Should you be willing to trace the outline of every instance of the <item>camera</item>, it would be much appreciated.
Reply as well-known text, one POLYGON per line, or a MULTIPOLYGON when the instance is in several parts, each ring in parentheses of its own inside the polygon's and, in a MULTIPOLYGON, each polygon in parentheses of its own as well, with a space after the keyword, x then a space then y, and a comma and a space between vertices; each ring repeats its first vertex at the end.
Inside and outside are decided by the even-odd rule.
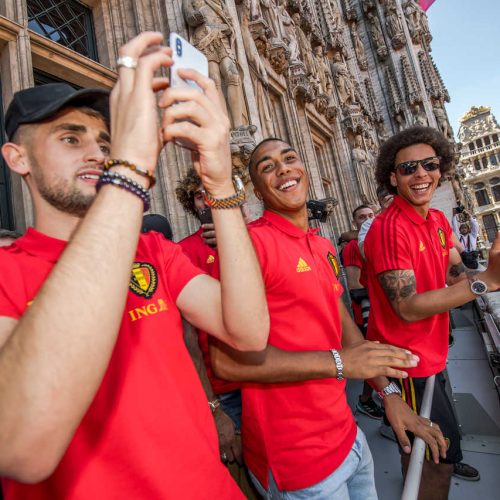
POLYGON ((308 212, 308 220, 318 220, 321 222, 325 222, 332 211, 336 201, 330 198, 327 198, 322 200, 309 200, 306 204, 308 212))
POLYGON ((177 56, 180 57, 182 56, 182 42, 180 38, 176 38, 175 47, 177 56))

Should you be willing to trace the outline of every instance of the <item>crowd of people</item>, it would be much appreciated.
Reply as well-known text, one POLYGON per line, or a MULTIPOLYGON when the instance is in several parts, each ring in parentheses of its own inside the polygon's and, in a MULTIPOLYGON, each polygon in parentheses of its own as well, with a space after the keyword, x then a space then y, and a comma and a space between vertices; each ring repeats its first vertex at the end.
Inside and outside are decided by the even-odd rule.
POLYGON ((420 498, 447 498, 451 474, 462 459, 458 426, 446 395, 444 371, 448 347, 448 311, 500 286, 500 236, 492 246, 487 269, 468 276, 451 236, 452 228, 442 213, 429 207, 433 194, 454 159, 449 142, 436 129, 415 126, 397 134, 382 144, 375 171, 381 200, 386 207, 377 217, 372 207, 358 207, 352 215, 360 236, 344 253, 355 320, 343 303, 339 259, 332 243, 309 225, 306 203, 309 186, 308 171, 295 147, 279 137, 266 138, 255 147, 247 164, 254 191, 264 208, 262 217, 249 223, 245 218, 243 185, 233 180, 229 142, 230 124, 213 81, 192 70, 179 70, 179 77, 195 81, 203 93, 191 87, 169 88, 167 79, 154 76, 173 62, 160 33, 143 33, 120 48, 118 81, 111 94, 99 89, 75 90, 67 84, 49 84, 17 92, 6 113, 7 140, 1 152, 10 170, 24 178, 32 199, 36 223, 23 235, 0 234, 11 241, 0 252, 0 474, 5 499, 159 498, 377 499, 373 462, 367 441, 346 401, 346 378, 366 381, 357 409, 390 425, 399 444, 404 475, 415 435, 429 445, 420 498), (162 217, 147 216, 158 157, 166 143, 181 139, 194 145, 193 167, 180 182, 176 194, 185 211, 200 219, 200 230, 175 245, 162 217), (426 377, 438 376, 430 420, 418 416, 426 377), (374 402, 373 391, 377 392, 383 406, 374 402))

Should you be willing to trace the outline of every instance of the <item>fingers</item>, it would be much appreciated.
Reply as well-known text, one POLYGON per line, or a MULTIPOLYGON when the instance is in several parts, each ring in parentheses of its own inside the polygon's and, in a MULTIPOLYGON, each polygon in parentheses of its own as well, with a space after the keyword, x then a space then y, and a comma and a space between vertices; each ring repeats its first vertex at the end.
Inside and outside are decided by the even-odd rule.
POLYGON ((404 453, 408 454, 411 453, 411 444, 407 434, 405 430, 396 426, 392 428, 404 453))
POLYGON ((212 101, 219 104, 219 95, 216 88, 215 84, 213 80, 201 74, 197 71, 193 69, 187 69, 179 69, 177 73, 182 79, 187 80, 191 80, 195 82, 203 91, 206 96, 212 101))
MULTIPOLYGON (((147 48, 151 46, 158 45, 163 41, 163 35, 158 32, 144 32, 131 40, 119 49, 119 57, 121 58, 128 57, 134 60, 138 61, 140 57, 147 48)), ((120 66, 118 70, 120 85, 120 93, 128 94, 133 89, 136 69, 120 66)))

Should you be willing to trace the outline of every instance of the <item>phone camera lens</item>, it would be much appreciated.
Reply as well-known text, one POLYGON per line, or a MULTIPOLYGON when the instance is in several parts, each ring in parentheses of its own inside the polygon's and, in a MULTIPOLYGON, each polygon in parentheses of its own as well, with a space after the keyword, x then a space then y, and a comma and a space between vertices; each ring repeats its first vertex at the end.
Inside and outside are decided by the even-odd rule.
POLYGON ((182 56, 182 41, 180 39, 176 39, 176 52, 179 57, 182 56))

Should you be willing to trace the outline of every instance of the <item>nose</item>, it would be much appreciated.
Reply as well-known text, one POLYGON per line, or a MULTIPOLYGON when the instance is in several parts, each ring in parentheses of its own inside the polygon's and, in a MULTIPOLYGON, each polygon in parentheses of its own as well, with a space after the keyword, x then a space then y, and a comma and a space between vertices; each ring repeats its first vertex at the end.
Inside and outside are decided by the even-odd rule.
POLYGON ((420 162, 418 162, 416 171, 415 172, 414 176, 418 177, 422 177, 426 176, 428 172, 425 170, 420 162))
POLYGON ((103 165, 108 158, 109 155, 102 151, 102 144, 93 141, 89 148, 85 157, 86 162, 93 163, 100 166, 103 165))
POLYGON ((289 172, 290 172, 291 168, 288 166, 286 162, 279 160, 277 163, 277 168, 276 175, 284 175, 289 172))

